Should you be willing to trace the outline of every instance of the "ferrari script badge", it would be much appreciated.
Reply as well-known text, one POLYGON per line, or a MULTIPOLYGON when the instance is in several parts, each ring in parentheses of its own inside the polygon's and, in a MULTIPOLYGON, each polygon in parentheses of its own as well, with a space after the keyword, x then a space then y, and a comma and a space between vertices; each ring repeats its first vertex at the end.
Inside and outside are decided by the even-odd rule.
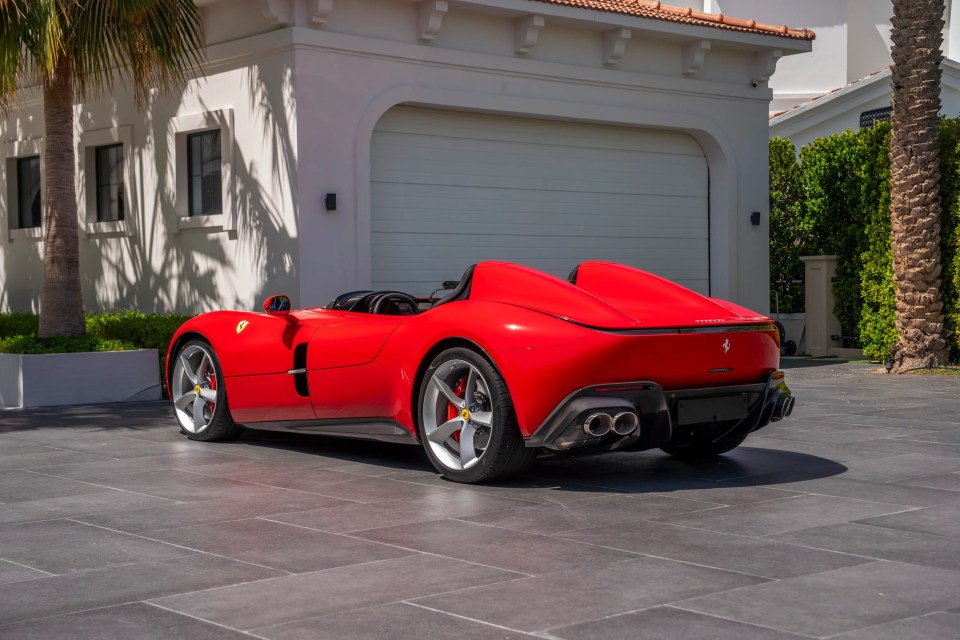
POLYGON ((726 355, 729 351, 731 347, 731 344, 728 338, 723 342, 722 347, 724 352, 726 355))
POLYGON ((241 320, 238 324, 236 328, 236 333, 239 334, 248 326, 249 322, 245 320, 241 320))
POLYGON ((461 412, 461 418, 466 421, 470 420, 471 416, 470 412, 467 408, 463 408, 461 412))

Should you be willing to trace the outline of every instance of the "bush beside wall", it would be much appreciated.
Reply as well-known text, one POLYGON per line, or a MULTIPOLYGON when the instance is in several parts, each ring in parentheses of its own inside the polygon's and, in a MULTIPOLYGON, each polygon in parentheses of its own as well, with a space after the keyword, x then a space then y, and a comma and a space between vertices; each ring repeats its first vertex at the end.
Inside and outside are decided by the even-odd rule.
POLYGON ((44 342, 37 339, 38 317, 31 314, 14 313, 0 314, 0 353, 36 354, 145 349, 157 349, 160 357, 159 364, 162 372, 168 346, 177 328, 192 316, 177 314, 146 314, 136 311, 122 311, 112 313, 86 314, 86 336, 79 338, 52 338, 44 342))
MULTIPOLYGON (((816 140, 801 149, 798 162, 790 140, 775 138, 770 141, 771 213, 771 290, 779 280, 803 278, 803 267, 799 255, 838 255, 837 280, 833 283, 837 301, 835 312, 843 325, 846 346, 860 346, 871 360, 886 360, 897 337, 894 319, 890 209, 889 123, 879 123, 873 128, 845 132, 816 140)), ((953 358, 960 356, 960 118, 941 121, 942 291, 953 358)), ((781 295, 781 311, 800 310, 784 308, 781 295)))

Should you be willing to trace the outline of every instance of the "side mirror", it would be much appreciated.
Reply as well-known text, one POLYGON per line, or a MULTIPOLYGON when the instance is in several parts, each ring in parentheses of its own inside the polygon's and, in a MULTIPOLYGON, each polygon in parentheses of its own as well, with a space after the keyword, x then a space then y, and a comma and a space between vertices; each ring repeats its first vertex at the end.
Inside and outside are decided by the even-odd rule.
POLYGON ((285 295, 275 295, 266 299, 263 305, 264 312, 270 315, 279 316, 285 316, 289 314, 291 309, 291 302, 289 297, 285 295))

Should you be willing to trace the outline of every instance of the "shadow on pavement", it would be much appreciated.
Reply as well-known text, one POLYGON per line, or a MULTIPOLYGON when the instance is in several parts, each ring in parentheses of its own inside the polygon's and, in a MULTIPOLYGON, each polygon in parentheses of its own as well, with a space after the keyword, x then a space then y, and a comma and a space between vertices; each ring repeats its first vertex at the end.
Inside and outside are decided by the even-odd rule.
MULTIPOLYGON (((693 461, 675 459, 657 450, 568 457, 545 457, 538 460, 531 470, 519 478, 487 486, 492 491, 531 488, 587 493, 604 492, 647 493, 679 492, 718 488, 771 486, 834 476, 846 471, 847 467, 830 459, 797 452, 749 447, 749 439, 746 445, 717 458, 693 461)), ((420 447, 406 445, 247 429, 237 440, 224 444, 195 442, 198 450, 229 453, 257 459, 269 450, 282 450, 384 468, 386 473, 399 472, 398 480, 458 487, 437 474, 420 447)), ((74 431, 79 435, 107 434, 156 443, 187 442, 186 437, 177 432, 172 411, 166 401, 132 404, 74 406, 5 412, 0 418, 0 434, 26 433, 49 429, 68 440, 74 431)))

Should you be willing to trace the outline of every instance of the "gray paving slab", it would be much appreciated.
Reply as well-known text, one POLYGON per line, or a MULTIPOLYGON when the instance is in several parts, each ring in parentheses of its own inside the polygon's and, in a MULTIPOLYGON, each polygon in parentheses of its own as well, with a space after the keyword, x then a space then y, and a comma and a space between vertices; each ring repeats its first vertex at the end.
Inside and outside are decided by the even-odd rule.
POLYGON ((161 530, 145 534, 152 540, 158 540, 183 547, 224 556, 293 573, 299 573, 368 562, 409 555, 414 552, 396 547, 282 523, 253 518, 161 530))
POLYGON ((627 495, 592 498, 575 502, 565 505, 540 505, 520 507, 470 516, 460 516, 460 520, 531 533, 547 534, 606 525, 612 528, 621 524, 669 515, 693 512, 718 507, 713 503, 651 495, 632 496, 627 495))
POLYGON ((960 504, 949 504, 940 506, 914 510, 900 514, 858 520, 864 524, 892 528, 921 533, 960 538, 960 504))
POLYGON ((954 640, 960 636, 960 615, 943 612, 939 612, 906 619, 849 632, 835 636, 832 640, 906 640, 954 640))
POLYGON ((812 528, 770 537, 776 540, 792 544, 838 551, 878 559, 892 560, 960 571, 960 540, 942 536, 922 534, 894 529, 851 523, 812 528))
POLYGON ((956 638, 960 505, 960 379, 873 374, 874 367, 848 363, 787 370, 788 382, 799 399, 795 415, 754 434, 740 448, 713 460, 682 462, 656 451, 541 460, 521 478, 485 486, 463 486, 438 477, 420 448, 249 430, 232 443, 204 443, 186 440, 172 423, 166 402, 7 411, 0 422, 0 637, 98 637, 297 638, 523 638, 526 632, 557 639, 713 638, 781 639, 842 634, 851 638, 956 638))
POLYGON ((832 635, 943 610, 956 604, 960 586, 960 572, 895 562, 878 561, 705 596, 675 603, 678 607, 716 616, 767 626, 784 631, 818 637, 832 635))
POLYGON ((466 516, 526 506, 533 503, 472 491, 447 491, 433 494, 414 500, 367 503, 345 503, 321 509, 303 510, 264 517, 268 519, 336 533, 343 533, 466 516))
POLYGON ((270 493, 274 488, 262 485, 202 475, 183 470, 169 469, 111 476, 97 481, 97 487, 112 488, 180 501, 196 501, 235 497, 246 497, 260 493, 270 493))
POLYGON ((511 582, 415 600, 424 606, 507 627, 532 632, 573 624, 683 599, 694 595, 742 588, 767 582, 760 578, 658 558, 647 557, 599 566, 589 566, 511 582))
POLYGON ((57 449, 27 441, 22 441, 6 437, 0 437, 0 458, 11 456, 49 453, 58 451, 57 449))
POLYGON ((191 502, 176 502, 168 500, 156 500, 162 504, 144 508, 131 507, 104 513, 74 516, 80 521, 130 533, 136 533, 264 516, 276 517, 281 514, 320 510, 354 503, 325 496, 295 491, 278 489, 258 494, 252 496, 191 502))
POLYGON ((886 503, 908 507, 921 507, 942 505, 960 501, 960 491, 951 491, 912 485, 909 480, 898 483, 888 483, 874 482, 849 478, 843 475, 799 481, 782 486, 793 491, 822 495, 886 503))
POLYGON ((71 452, 75 456, 85 456, 96 459, 88 461, 67 460, 53 461, 30 465, 26 468, 49 475, 82 481, 93 482, 113 476, 140 473, 148 471, 172 469, 193 469, 214 463, 236 460, 238 456, 210 451, 185 451, 180 453, 114 459, 71 452))
POLYGON ((5 559, 0 559, 0 584, 3 584, 38 578, 50 575, 49 573, 29 567, 23 566, 5 559))
POLYGON ((80 463, 94 463, 109 462, 113 460, 108 457, 72 451, 49 449, 47 451, 15 454, 0 455, 0 471, 12 471, 57 465, 80 463))
POLYGON ((654 522, 638 522, 618 527, 601 527, 559 534, 563 538, 606 547, 671 559, 774 579, 780 579, 824 571, 869 562, 867 558, 739 535, 734 535, 654 522))
POLYGON ((271 640, 370 640, 382 638, 393 640, 514 640, 535 640, 536 636, 436 611, 408 603, 396 603, 315 618, 256 630, 256 635, 271 640))
POLYGON ((193 554, 189 550, 69 520, 48 520, 39 522, 0 526, 0 553, 4 559, 53 574, 61 574, 122 564, 159 560, 193 554))
POLYGON ((171 500, 141 494, 98 487, 96 493, 54 498, 29 500, 5 504, 0 509, 0 524, 37 521, 55 518, 72 517, 123 511, 127 509, 139 509, 172 504, 171 500))
POLYGON ((179 614, 146 603, 131 603, 76 613, 54 616, 0 627, 0 640, 98 640, 120 639, 127 640, 170 640, 176 638, 195 640, 250 640, 248 635, 179 614))
POLYGON ((96 493, 104 490, 103 486, 50 476, 35 472, 23 470, 0 472, 0 501, 6 504, 52 498, 57 498, 96 493))
POLYGON ((266 475, 256 479, 257 483, 267 486, 285 488, 319 494, 359 502, 375 502, 420 499, 453 488, 410 483, 379 477, 372 477, 327 469, 312 469, 301 472, 286 472, 278 474, 266 475))
POLYGON ((384 543, 529 574, 544 574, 571 568, 606 564, 634 558, 634 554, 556 538, 503 529, 455 520, 436 521, 361 531, 354 534, 359 537, 384 543))
POLYGON ((782 632, 763 627, 687 611, 667 606, 660 606, 633 613, 623 614, 588 622, 549 630, 551 636, 568 640, 594 640, 598 638, 681 638, 685 640, 796 640, 807 637, 782 632))
POLYGON ((240 583, 258 584, 252 581, 278 576, 281 572, 220 557, 200 554, 173 558, 155 562, 142 562, 0 585, 0 625, 181 593, 186 593, 219 586, 240 583))
POLYGON ((321 616, 494 583, 503 583, 523 576, 517 573, 448 558, 423 555, 417 555, 359 565, 293 575, 253 583, 158 599, 156 603, 172 610, 237 629, 248 630, 274 626, 321 616))
POLYGON ((731 506, 679 515, 656 518, 661 522, 708 530, 747 535, 761 536, 808 528, 814 526, 851 521, 868 517, 904 511, 904 507, 897 505, 829 496, 805 495, 760 503, 731 506))
POLYGON ((904 485, 946 490, 956 492, 960 492, 960 473, 949 473, 929 476, 925 476, 898 481, 895 483, 904 485))

